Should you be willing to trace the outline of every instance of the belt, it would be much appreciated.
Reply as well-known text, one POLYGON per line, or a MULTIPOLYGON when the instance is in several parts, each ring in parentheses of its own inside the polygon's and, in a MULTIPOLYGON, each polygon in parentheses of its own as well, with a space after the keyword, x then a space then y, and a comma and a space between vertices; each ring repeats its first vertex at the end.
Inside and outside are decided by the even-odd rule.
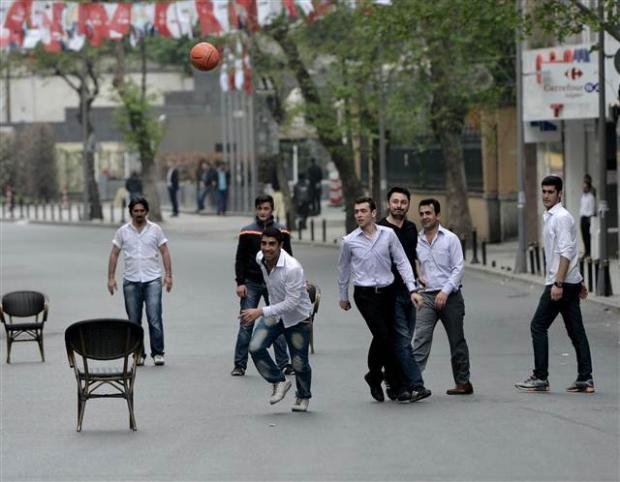
POLYGON ((380 293, 384 293, 393 287, 391 286, 393 285, 381 286, 357 286, 357 284, 354 288, 362 292, 380 294, 380 293))

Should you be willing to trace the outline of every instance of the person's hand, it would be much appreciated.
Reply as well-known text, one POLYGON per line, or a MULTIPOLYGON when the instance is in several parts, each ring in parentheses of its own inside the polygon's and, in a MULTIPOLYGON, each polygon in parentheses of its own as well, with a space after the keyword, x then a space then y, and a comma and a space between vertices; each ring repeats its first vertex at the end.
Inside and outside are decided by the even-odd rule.
POLYGON ((108 281, 107 285, 108 291, 109 291, 112 296, 117 289, 117 285, 116 282, 114 278, 110 278, 108 281))
POLYGON ((584 300, 587 298, 588 294, 588 290, 584 283, 582 281, 579 293, 579 295, 578 295, 580 299, 584 300))
POLYGON ((417 280, 418 284, 420 285, 424 288, 426 288, 428 284, 427 279, 423 276, 420 275, 417 280))
POLYGON ((418 293, 412 293, 411 296, 411 300, 414 305, 418 310, 422 307, 423 303, 423 297, 418 293))
POLYGON ((435 300, 435 307, 437 310, 441 310, 444 308, 448 298, 449 294, 444 292, 445 291, 441 291, 436 295, 435 300))
POLYGON ((247 295, 247 289, 246 285, 242 284, 243 285, 238 285, 236 289, 236 293, 239 298, 245 298, 247 295))
POLYGON ((339 303, 340 308, 346 311, 348 311, 350 308, 351 310, 351 305, 349 301, 347 300, 340 300, 339 303))
POLYGON ((172 277, 171 275, 166 275, 164 278, 164 285, 167 292, 170 292, 172 288, 173 284, 172 277))
POLYGON ((551 290, 550 296, 553 301, 558 301, 562 298, 563 292, 563 288, 552 285, 551 290))
POLYGON ((239 317, 242 324, 247 325, 251 323, 262 315, 262 308, 252 308, 250 309, 246 309, 241 311, 239 317))

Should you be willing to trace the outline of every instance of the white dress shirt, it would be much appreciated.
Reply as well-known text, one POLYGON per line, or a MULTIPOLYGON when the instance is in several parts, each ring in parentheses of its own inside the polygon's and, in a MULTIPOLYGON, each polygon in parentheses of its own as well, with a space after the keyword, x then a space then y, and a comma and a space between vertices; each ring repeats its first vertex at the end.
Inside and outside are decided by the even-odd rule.
POLYGON ((595 198, 592 192, 583 192, 581 196, 580 203, 580 216, 591 217, 595 215, 595 198))
POLYGON ((394 281, 394 276, 391 270, 392 264, 396 266, 405 284, 410 292, 415 290, 417 286, 411 265, 397 236, 391 228, 376 225, 377 230, 373 239, 369 239, 367 235, 359 227, 344 237, 338 260, 338 283, 340 300, 348 301, 348 287, 351 277, 354 286, 371 287, 383 287, 391 285, 394 281))
POLYGON ((423 275, 428 283, 426 289, 430 291, 439 290, 449 294, 459 290, 464 272, 464 261, 460 239, 453 233, 439 224, 438 230, 430 244, 423 230, 419 233, 416 251, 423 275))
POLYGON ((262 271, 269 297, 270 305, 263 307, 263 316, 282 319, 285 328, 293 326, 309 318, 313 308, 306 287, 303 268, 298 261, 282 249, 276 264, 269 273, 263 261, 264 255, 260 250, 256 256, 256 260, 262 271))
POLYGON ((147 220, 145 227, 139 232, 130 221, 117 230, 113 239, 113 244, 123 251, 125 266, 123 277, 128 281, 135 282, 148 282, 161 277, 160 248, 167 240, 160 226, 147 220))
POLYGON ((563 207, 561 203, 558 203, 543 214, 544 222, 544 230, 543 230, 545 253, 547 269, 545 284, 550 285, 555 282, 560 260, 560 256, 569 259, 569 267, 564 282, 569 283, 580 283, 583 279, 578 269, 577 231, 574 220, 571 214, 563 207))

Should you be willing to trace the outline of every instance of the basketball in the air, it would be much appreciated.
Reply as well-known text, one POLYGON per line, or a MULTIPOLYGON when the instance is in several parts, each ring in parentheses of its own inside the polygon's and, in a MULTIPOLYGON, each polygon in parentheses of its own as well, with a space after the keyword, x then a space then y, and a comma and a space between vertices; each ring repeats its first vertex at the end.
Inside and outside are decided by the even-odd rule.
POLYGON ((220 54, 216 47, 207 42, 200 42, 193 46, 190 52, 190 61, 195 68, 202 71, 209 71, 217 67, 220 61, 220 54))

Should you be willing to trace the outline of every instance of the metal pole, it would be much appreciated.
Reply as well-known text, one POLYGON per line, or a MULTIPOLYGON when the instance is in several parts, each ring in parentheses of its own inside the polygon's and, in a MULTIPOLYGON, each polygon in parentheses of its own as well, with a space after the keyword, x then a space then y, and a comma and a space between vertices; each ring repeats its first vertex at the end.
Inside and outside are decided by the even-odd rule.
MULTIPOLYGON (((598 281, 596 285, 596 294, 600 296, 608 296, 606 269, 608 269, 607 234, 608 227, 606 214, 608 210, 607 197, 607 177, 606 154, 606 109, 605 86, 605 52, 604 29, 601 28, 599 33, 598 48, 598 65, 599 73, 598 77, 599 93, 599 112, 598 129, 599 151, 599 221, 600 225, 599 238, 599 250, 598 281)), ((601 24, 604 22, 604 2, 599 0, 598 5, 598 10, 599 20, 601 24)))
MULTIPOLYGON (((220 101, 222 137, 222 162, 230 168, 230 155, 228 151, 229 138, 228 133, 228 111, 226 107, 227 97, 228 99, 228 93, 222 89, 220 97, 220 101)), ((228 186, 230 193, 231 186, 228 186)), ((217 206, 215 206, 216 212, 217 210, 217 206)), ((212 199, 216 197, 213 195, 212 199)))
MULTIPOLYGON (((380 213, 384 213, 385 202, 385 198, 387 191, 387 185, 386 152, 385 125, 384 107, 386 101, 385 98, 385 90, 383 76, 383 64, 379 63, 379 88, 380 100, 378 112, 379 130, 379 188, 380 186, 379 199, 375 200, 380 213)), ((382 52, 382 47, 380 47, 380 51, 382 52)))
POLYGON ((81 98, 81 113, 82 131, 83 153, 82 163, 83 179, 83 201, 82 220, 84 220, 88 217, 89 209, 88 175, 87 159, 88 153, 88 137, 86 117, 86 87, 83 81, 80 92, 81 98))
POLYGON ((250 212, 250 195, 249 172, 249 145, 248 141, 249 135, 248 131, 249 129, 248 118, 247 97, 244 91, 239 92, 242 116, 240 120, 242 145, 243 189, 243 212, 250 212))
MULTIPOLYGON (((517 113, 517 147, 516 151, 517 161, 518 189, 517 211, 518 219, 518 246, 514 270, 515 273, 527 273, 526 248, 526 233, 525 210, 526 206, 525 189, 525 171, 524 148, 523 125, 523 88, 522 57, 523 43, 517 31, 516 46, 516 81, 517 91, 516 95, 517 113)), ((522 14, 522 0, 516 0, 516 7, 519 18, 522 14)))
MULTIPOLYGON (((249 142, 249 158, 251 169, 251 185, 250 200, 252 204, 258 193, 258 162, 256 158, 255 140, 254 133, 254 98, 253 92, 247 97, 249 106, 248 104, 249 142)), ((251 210, 253 205, 250 203, 249 209, 251 210)))

